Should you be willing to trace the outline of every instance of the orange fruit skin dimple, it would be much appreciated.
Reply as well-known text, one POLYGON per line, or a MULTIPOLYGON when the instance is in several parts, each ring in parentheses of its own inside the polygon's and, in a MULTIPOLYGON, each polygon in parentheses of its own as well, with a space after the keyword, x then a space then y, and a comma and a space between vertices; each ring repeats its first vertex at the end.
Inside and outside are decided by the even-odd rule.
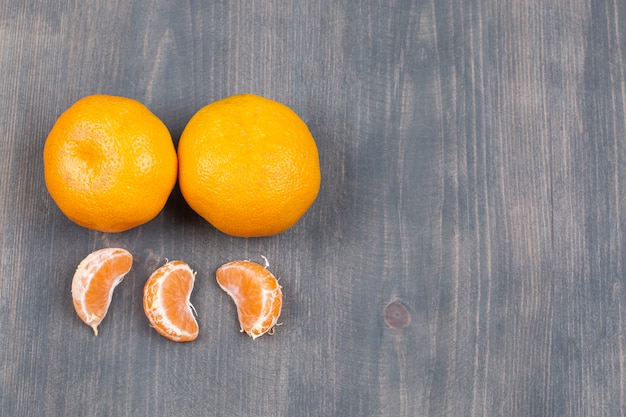
POLYGON ((105 248, 93 252, 80 262, 73 277, 71 290, 74 307, 80 319, 92 328, 96 337, 98 334, 98 327, 107 313, 115 287, 119 284, 131 268, 133 260, 132 256, 128 251, 118 248, 105 248))
POLYGON ((261 265, 250 261, 234 261, 221 266, 216 272, 216 277, 218 284, 232 299, 236 305, 241 329, 254 339, 266 333, 274 328, 280 315, 282 306, 282 290, 277 280, 271 272, 261 265))
POLYGON ((104 232, 121 232, 145 223, 157 216, 164 207, 177 179, 178 162, 175 148, 170 134, 163 122, 141 103, 129 98, 104 95, 93 95, 82 98, 71 106, 57 119, 46 140, 43 152, 44 172, 47 189, 60 210, 72 221, 83 227, 104 232))
POLYGON ((173 341, 180 342, 187 342, 195 340, 199 334, 199 329, 190 300, 196 275, 184 261, 171 261, 157 269, 146 282, 144 289, 143 308, 150 325, 161 335, 173 341))
POLYGON ((242 237, 255 237, 273 235, 287 230, 299 220, 314 202, 319 192, 321 177, 317 146, 306 124, 293 110, 278 102, 251 94, 244 94, 229 97, 212 103, 199 110, 189 121, 181 135, 178 147, 180 188, 184 198, 192 209, 219 230, 230 235, 242 237))

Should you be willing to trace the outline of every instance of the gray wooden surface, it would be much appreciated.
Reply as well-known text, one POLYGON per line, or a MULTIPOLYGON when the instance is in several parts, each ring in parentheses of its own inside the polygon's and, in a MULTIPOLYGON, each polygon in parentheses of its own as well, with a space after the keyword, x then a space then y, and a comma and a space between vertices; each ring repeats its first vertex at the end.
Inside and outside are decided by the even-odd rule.
POLYGON ((626 409, 626 210, 626 2, 615 0, 213 1, 0 1, 0 411, 6 416, 624 416, 626 409), (166 123, 176 141, 192 114, 207 103, 235 93, 256 93, 288 104, 307 122, 319 146, 323 180, 320 196, 296 227, 278 236, 256 239, 233 238, 219 233, 189 209, 176 189, 163 212, 152 222, 122 234, 104 234, 79 228, 64 217, 48 196, 43 179, 42 150, 47 133, 60 113, 80 97, 94 93, 123 95, 142 101, 166 123), (266 255, 285 290, 282 324, 273 336, 253 340, 239 333, 234 306, 214 281, 215 268, 227 261, 244 258, 261 261, 266 255), (149 274, 167 259, 184 259, 198 274, 192 301, 199 313, 200 338, 189 345, 171 343, 149 328, 141 307, 142 287, 149 274), (124 246, 135 255, 135 267, 117 290, 98 337, 74 315, 69 287, 76 264, 92 250, 108 246, 124 246))

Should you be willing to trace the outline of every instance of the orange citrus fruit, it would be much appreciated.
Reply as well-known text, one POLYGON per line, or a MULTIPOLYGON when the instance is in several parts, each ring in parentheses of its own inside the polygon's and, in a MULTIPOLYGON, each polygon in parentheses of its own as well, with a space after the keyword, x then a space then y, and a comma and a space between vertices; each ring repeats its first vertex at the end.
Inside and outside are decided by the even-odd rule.
POLYGON ((199 328, 194 315, 195 311, 189 300, 194 286, 195 274, 184 261, 170 261, 156 270, 150 277, 146 283, 144 288, 143 309, 152 327, 161 335, 176 342, 186 342, 195 340, 198 336, 199 328))
POLYGON ((91 95, 78 100, 59 117, 48 136, 43 151, 45 179, 49 193, 62 212, 74 222, 87 228, 105 232, 120 232, 143 224, 154 218, 163 208, 175 184, 177 176, 177 155, 170 133, 161 120, 142 104, 132 99, 105 95, 91 95))
POLYGON ((232 299, 236 305, 238 317, 242 332, 245 332, 254 339, 273 329, 280 315, 282 304, 282 290, 276 278, 265 266, 249 261, 234 261, 221 266, 216 272, 217 283, 232 299))
POLYGON ((317 197, 321 178, 318 151, 314 140, 306 125, 295 112, 281 103, 251 94, 232 96, 210 104, 199 110, 190 120, 184 129, 178 145, 179 171, 179 183, 183 196, 192 209, 219 230, 230 235, 245 237, 267 236, 282 232, 294 225, 309 208, 317 197))
POLYGON ((133 256, 128 251, 118 248, 105 248, 93 252, 80 262, 73 277, 71 291, 74 307, 81 320, 92 328, 96 337, 98 334, 98 327, 107 313, 115 287, 119 284, 132 267, 133 256))

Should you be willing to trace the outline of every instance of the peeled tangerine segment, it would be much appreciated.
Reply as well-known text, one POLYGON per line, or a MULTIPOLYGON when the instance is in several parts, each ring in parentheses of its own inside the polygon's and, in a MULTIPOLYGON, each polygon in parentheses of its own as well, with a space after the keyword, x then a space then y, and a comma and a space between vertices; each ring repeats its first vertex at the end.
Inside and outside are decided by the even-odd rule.
POLYGON ((194 286, 195 273, 184 261, 170 261, 156 270, 149 278, 144 287, 144 297, 143 302, 144 312, 151 326, 161 335, 173 341, 180 342, 186 342, 196 340, 200 329, 194 316, 195 311, 189 300, 194 286))
POLYGON ((281 312, 282 302, 282 292, 277 280, 267 268, 259 264, 248 261, 234 261, 221 266, 216 272, 216 277, 218 284, 232 299, 236 305, 241 330, 246 333, 254 339, 272 330, 276 324, 281 312))
POLYGON ((120 248, 104 248, 90 254, 80 262, 73 277, 71 290, 74 307, 80 319, 92 328, 96 337, 98 333, 98 327, 106 315, 111 302, 113 292, 116 286, 121 282, 132 266, 133 258, 129 252, 120 248))

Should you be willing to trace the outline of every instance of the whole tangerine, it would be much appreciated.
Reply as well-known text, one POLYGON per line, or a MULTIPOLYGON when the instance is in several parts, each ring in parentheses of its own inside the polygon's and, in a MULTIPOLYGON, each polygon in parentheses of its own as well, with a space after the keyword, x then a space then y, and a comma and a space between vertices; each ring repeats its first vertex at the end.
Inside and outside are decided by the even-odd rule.
POLYGON ((121 232, 143 224, 156 217, 163 208, 175 184, 177 176, 177 155, 170 133, 162 121, 140 102, 129 98, 105 95, 92 95, 80 99, 67 109, 56 121, 45 142, 43 157, 46 186, 52 198, 63 213, 78 225, 103 232, 121 232))
POLYGON ((280 233, 292 227, 312 205, 318 195, 321 179, 318 150, 314 139, 304 121, 292 110, 284 104, 252 94, 242 94, 228 97, 205 106, 192 117, 184 129, 178 145, 179 171, 179 184, 183 196, 191 208, 220 231, 233 236, 246 237, 268 236, 280 233))

